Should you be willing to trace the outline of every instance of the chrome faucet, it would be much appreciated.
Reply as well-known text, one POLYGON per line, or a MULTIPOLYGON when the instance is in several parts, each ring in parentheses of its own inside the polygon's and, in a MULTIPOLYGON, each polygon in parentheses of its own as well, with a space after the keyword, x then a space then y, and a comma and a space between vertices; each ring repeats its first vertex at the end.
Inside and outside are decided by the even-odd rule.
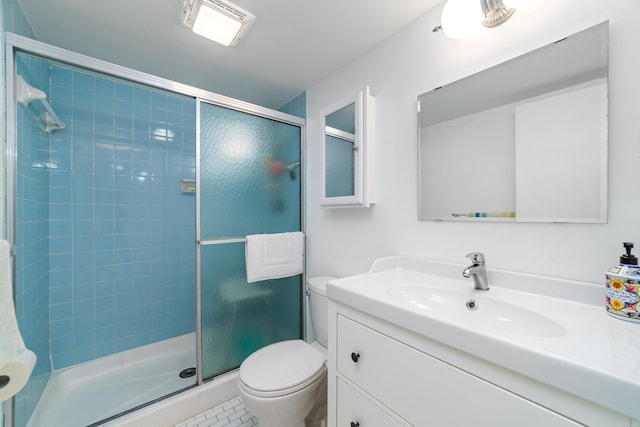
POLYGON ((481 290, 485 291, 489 289, 486 270, 485 259, 483 254, 479 252, 473 252, 466 255, 466 257, 471 258, 472 264, 464 269, 463 274, 464 278, 468 278, 472 277, 474 281, 474 288, 477 290, 481 290))

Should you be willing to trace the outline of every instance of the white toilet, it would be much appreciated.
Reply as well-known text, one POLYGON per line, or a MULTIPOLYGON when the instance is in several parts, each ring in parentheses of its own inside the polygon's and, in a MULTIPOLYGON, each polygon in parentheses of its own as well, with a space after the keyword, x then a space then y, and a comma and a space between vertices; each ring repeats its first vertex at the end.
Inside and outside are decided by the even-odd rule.
POLYGON ((260 427, 305 427, 305 418, 320 398, 319 391, 325 392, 326 370, 328 317, 327 310, 326 283, 334 277, 324 277, 308 279, 310 294, 310 314, 312 326, 316 341, 310 344, 300 340, 293 340, 278 342, 267 346, 251 354, 240 366, 238 382, 240 397, 249 412, 258 418, 260 427))

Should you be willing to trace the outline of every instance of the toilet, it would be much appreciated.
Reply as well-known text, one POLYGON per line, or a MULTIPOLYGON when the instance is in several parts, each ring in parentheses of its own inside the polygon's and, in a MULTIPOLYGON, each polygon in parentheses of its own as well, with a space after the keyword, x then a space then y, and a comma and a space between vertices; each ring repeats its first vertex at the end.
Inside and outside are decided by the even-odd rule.
POLYGON ((326 398, 326 369, 328 323, 326 285, 333 277, 324 276, 307 280, 310 292, 309 307, 312 327, 316 341, 310 344, 302 340, 291 340, 274 343, 258 350, 249 356, 240 366, 238 382, 240 398, 249 412, 257 418, 259 427, 305 427, 305 419, 319 401, 326 398))

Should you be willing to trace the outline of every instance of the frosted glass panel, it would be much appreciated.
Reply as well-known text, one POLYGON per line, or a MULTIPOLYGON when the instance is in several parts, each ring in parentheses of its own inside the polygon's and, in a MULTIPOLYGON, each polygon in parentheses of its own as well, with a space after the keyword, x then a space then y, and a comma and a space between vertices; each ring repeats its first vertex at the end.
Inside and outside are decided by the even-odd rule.
POLYGON ((301 338, 302 332, 302 275, 248 284, 246 280, 245 253, 245 241, 229 242, 224 240, 255 234, 300 231, 301 227, 301 180, 300 176, 301 128, 261 117, 201 102, 200 165, 200 242, 200 271, 203 378, 208 379, 238 367, 246 357, 259 348, 278 341, 301 338))
POLYGON ((201 103, 201 166, 200 170, 201 218, 201 240, 231 237, 243 237, 249 234, 283 232, 300 230, 300 127, 213 105, 201 103))
POLYGON ((254 351, 273 342, 301 338, 301 277, 297 276, 281 279, 258 282, 250 284, 246 282, 244 242, 201 246, 201 258, 202 264, 201 279, 203 378, 208 379, 216 375, 238 367, 244 359, 254 351))

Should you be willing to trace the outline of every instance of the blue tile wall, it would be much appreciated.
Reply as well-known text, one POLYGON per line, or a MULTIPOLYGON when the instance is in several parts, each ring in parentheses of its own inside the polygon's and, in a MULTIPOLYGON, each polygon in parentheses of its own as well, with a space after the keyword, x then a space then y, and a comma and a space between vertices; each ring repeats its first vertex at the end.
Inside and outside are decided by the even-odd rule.
POLYGON ((279 111, 296 116, 302 118, 306 118, 306 91, 300 94, 288 102, 278 109, 279 111))
POLYGON ((51 103, 67 128, 54 132, 51 137, 49 206, 50 300, 51 353, 54 370, 114 353, 195 331, 195 196, 181 193, 181 179, 195 179, 195 100, 190 98, 54 63, 51 68, 51 103))
MULTIPOLYGON (((16 397, 16 427, 22 427, 26 424, 42 393, 51 373, 49 338, 49 264, 48 260, 49 244, 49 173, 47 167, 49 156, 49 138, 39 125, 37 117, 44 111, 38 102, 33 102, 26 108, 16 103, 17 127, 17 146, 20 153, 17 157, 16 171, 15 228, 15 265, 16 313, 20 329, 27 347, 37 355, 37 363, 29 382, 16 397)), ((49 79, 49 70, 46 61, 19 57, 16 64, 18 73, 22 75, 28 83, 39 88, 47 88, 49 79)))
POLYGON ((3 23, 5 31, 31 38, 36 39, 35 34, 18 1, 19 0, 2 0, 3 23))
MULTIPOLYGON (((16 215, 16 311, 26 345, 39 356, 31 380, 16 397, 15 427, 25 427, 43 391, 53 368, 58 369, 126 349, 195 331, 195 196, 180 194, 180 178, 195 178, 195 100, 58 65, 51 66, 43 60, 22 54, 16 65, 29 83, 47 92, 52 105, 67 127, 48 136, 33 119, 43 111, 36 101, 27 108, 17 107, 18 147, 16 215)), ((4 30, 32 38, 36 37, 17 0, 1 0, 4 30)))
MULTIPOLYGON (((1 0, 0 4, 2 21, 2 27, 4 31, 15 33, 26 37, 35 38, 33 30, 20 5, 17 0, 1 0)), ((4 215, 0 215, 0 237, 6 237, 6 219, 4 215)), ((6 204, 6 183, 4 183, 4 187, 0 189, 0 195, 3 199, 0 205, 1 210, 6 204)), ((6 154, 3 149, 2 155, 4 160, 0 165, 0 172, 6 177, 6 154)), ((5 47, 3 42, 0 48, 2 55, 2 64, 4 64, 5 54, 5 47)), ((6 121, 6 114, 1 118, 4 124, 6 121)), ((4 78, 4 65, 0 71, 4 78)))

